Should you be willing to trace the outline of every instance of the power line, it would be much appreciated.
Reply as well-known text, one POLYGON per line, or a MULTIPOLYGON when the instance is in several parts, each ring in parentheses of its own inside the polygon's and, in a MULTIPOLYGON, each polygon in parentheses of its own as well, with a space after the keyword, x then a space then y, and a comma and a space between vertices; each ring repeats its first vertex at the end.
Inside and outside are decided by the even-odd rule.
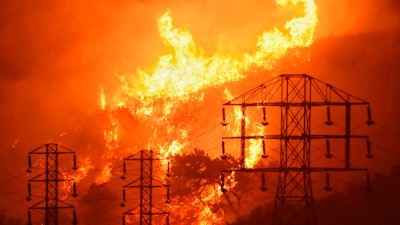
POLYGON ((223 104, 222 117, 222 125, 226 127, 225 106, 241 107, 241 113, 240 136, 222 137, 222 157, 225 158, 225 141, 234 140, 240 140, 240 158, 239 168, 223 170, 221 176, 221 191, 226 192, 224 174, 235 172, 256 172, 261 173, 261 190, 266 191, 264 173, 272 172, 279 173, 272 221, 272 225, 287 225, 292 224, 315 225, 316 219, 312 187, 311 172, 325 172, 326 190, 331 191, 329 172, 348 171, 365 171, 367 175, 367 183, 369 188, 369 169, 353 167, 354 160, 350 156, 350 142, 354 139, 363 139, 367 141, 367 158, 372 158, 369 137, 364 135, 354 135, 351 131, 360 127, 351 128, 351 107, 359 105, 367 105, 367 125, 373 125, 369 103, 330 85, 307 75, 303 74, 288 75, 284 74, 270 80, 223 104), (279 167, 255 168, 247 167, 246 158, 247 151, 246 142, 257 138, 262 141, 263 158, 267 158, 265 140, 280 140, 280 158, 279 167), (343 167, 314 167, 311 161, 311 140, 326 140, 326 158, 331 159, 330 140, 345 140, 343 167), (266 117, 267 108, 280 107, 280 134, 270 134, 252 135, 247 133, 246 110, 251 107, 262 108, 263 119, 260 123, 266 127, 270 124, 266 117), (320 124, 315 128, 311 129, 311 114, 312 108, 326 106, 327 118, 325 124, 329 126, 333 125, 330 107, 345 107, 344 133, 330 134, 312 134, 313 129, 319 128, 320 124))
POLYGON ((45 198, 29 207, 28 210, 28 225, 32 225, 31 218, 31 210, 45 210, 45 225, 58 225, 59 219, 59 209, 73 209, 73 217, 72 224, 77 224, 75 207, 59 198, 59 182, 69 182, 73 181, 73 186, 74 192, 71 196, 75 197, 77 196, 76 189, 76 183, 71 179, 60 178, 59 157, 61 155, 73 154, 73 169, 77 170, 75 152, 72 150, 56 143, 47 143, 29 152, 28 157, 28 167, 27 172, 32 173, 32 163, 31 159, 33 155, 45 155, 45 171, 36 175, 28 181, 28 195, 27 199, 29 202, 32 198, 31 187, 31 183, 43 183, 45 188, 45 198))
MULTIPOLYGON (((122 219, 123 225, 125 224, 125 217, 131 215, 135 215, 136 208, 139 208, 139 215, 140 225, 152 225, 152 220, 153 215, 166 215, 166 224, 169 225, 169 212, 164 211, 159 209, 153 205, 153 188, 167 188, 167 198, 166 203, 170 203, 170 190, 169 185, 157 180, 153 176, 153 165, 154 161, 163 159, 155 157, 153 150, 139 150, 139 157, 135 154, 128 157, 124 159, 123 169, 124 173, 121 178, 124 179, 126 178, 126 161, 138 161, 140 164, 140 177, 130 182, 124 186, 123 193, 123 201, 120 206, 125 207, 126 203, 126 188, 138 188, 140 191, 140 202, 139 206, 134 207, 123 213, 123 217, 122 219), (155 182, 159 184, 155 184, 155 182)), ((166 176, 170 176, 169 171, 169 161, 168 163, 168 170, 166 176)))

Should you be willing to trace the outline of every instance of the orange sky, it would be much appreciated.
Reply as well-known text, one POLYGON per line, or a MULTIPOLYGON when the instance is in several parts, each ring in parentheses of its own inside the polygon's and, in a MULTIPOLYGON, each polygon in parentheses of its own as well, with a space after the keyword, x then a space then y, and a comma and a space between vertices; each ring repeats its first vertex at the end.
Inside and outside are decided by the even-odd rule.
MULTIPOLYGON (((89 1, 39 1, 8 0, 0 2, 0 119, 1 123, 0 158, 7 162, 0 165, 0 196, 7 196, 4 202, 12 207, 0 204, 0 211, 12 218, 18 212, 26 212, 24 199, 26 192, 26 177, 20 174, 25 170, 27 151, 51 140, 72 141, 66 145, 89 145, 99 153, 103 147, 102 130, 106 125, 100 123, 108 117, 99 113, 98 96, 101 86, 109 97, 118 92, 120 84, 115 75, 135 73, 136 69, 151 67, 160 55, 167 51, 157 31, 157 18, 169 8, 176 26, 185 28, 191 32, 195 41, 210 55, 217 51, 232 54, 240 54, 254 49, 258 34, 275 26, 282 26, 296 11, 279 9, 273 1, 245 1, 183 0, 164 1, 142 0, 130 1, 126 0, 104 1, 94 3, 89 1), (16 192, 9 191, 17 186, 16 192)), ((371 0, 337 1, 317 0, 319 22, 315 37, 315 43, 310 49, 311 62, 298 65, 284 64, 273 70, 277 72, 295 72, 308 73, 327 81, 371 101, 376 107, 373 111, 378 121, 397 132, 400 121, 397 117, 398 101, 397 85, 400 80, 397 76, 399 72, 397 46, 400 36, 400 3, 396 0, 375 1, 371 0)), ((380 134, 379 140, 391 146, 396 146, 393 136, 380 134)))

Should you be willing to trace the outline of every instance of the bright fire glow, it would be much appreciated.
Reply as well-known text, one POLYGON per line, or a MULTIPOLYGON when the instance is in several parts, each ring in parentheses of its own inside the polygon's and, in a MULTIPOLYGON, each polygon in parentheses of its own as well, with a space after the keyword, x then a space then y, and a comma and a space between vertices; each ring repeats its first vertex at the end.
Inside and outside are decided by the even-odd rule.
POLYGON ((100 108, 103 110, 105 110, 106 104, 106 99, 103 87, 100 87, 99 102, 100 108))
MULTIPOLYGON (((262 154, 262 144, 260 140, 255 139, 251 139, 250 141, 249 139, 249 145, 247 149, 247 153, 248 153, 245 157, 245 166, 248 168, 253 168, 255 164, 259 161, 262 154)), ((256 132, 253 134, 251 135, 261 135, 265 134, 264 131, 264 126, 260 124, 261 125, 256 126, 255 128, 256 132)))
POLYGON ((118 156, 117 151, 117 150, 119 146, 119 125, 117 120, 113 117, 111 113, 110 112, 109 116, 111 124, 111 128, 104 130, 104 134, 103 132, 105 143, 105 153, 102 158, 105 158, 107 162, 105 166, 103 168, 101 173, 96 177, 95 182, 96 184, 100 184, 107 183, 111 180, 112 176, 112 160, 113 160, 118 156))
MULTIPOLYGON (((250 139, 249 144, 246 149, 245 160, 245 168, 253 168, 255 164, 259 161, 262 153, 262 146, 260 140, 254 139, 250 139)), ((226 127, 233 136, 241 136, 241 122, 243 118, 245 122, 246 130, 248 130, 250 119, 247 115, 243 116, 242 110, 240 106, 233 107, 234 112, 231 114, 233 118, 228 118, 228 121, 233 121, 233 126, 226 127)), ((260 122, 252 127, 252 131, 249 135, 261 135, 265 134, 265 127, 260 122)), ((227 99, 233 99, 232 95, 227 88, 223 91, 227 99)))
POLYGON ((95 180, 95 183, 98 184, 102 184, 107 183, 111 180, 112 176, 112 169, 111 167, 112 163, 107 163, 104 167, 100 174, 99 174, 95 180))
POLYGON ((65 195, 61 198, 66 200, 71 193, 74 182, 78 183, 82 180, 88 175, 89 171, 93 169, 94 167, 91 162, 90 157, 86 157, 85 159, 79 161, 78 165, 79 165, 77 170, 76 170, 72 173, 65 171, 64 171, 60 169, 59 171, 63 178, 67 180, 70 180, 70 182, 62 182, 62 187, 65 195))
POLYGON ((315 4, 312 0, 278 0, 276 3, 283 7, 291 5, 298 5, 304 7, 304 16, 300 17, 296 17, 286 22, 284 29, 281 30, 275 27, 271 31, 266 31, 258 37, 257 50, 252 53, 245 53, 241 56, 236 57, 220 53, 207 57, 204 52, 194 41, 190 32, 186 30, 174 27, 170 11, 168 11, 161 16, 158 22, 158 26, 160 34, 166 45, 172 47, 173 53, 160 56, 158 61, 154 67, 149 69, 138 69, 138 77, 133 84, 127 84, 126 87, 132 87, 125 90, 129 96, 159 97, 166 98, 187 97, 191 94, 207 87, 219 85, 231 81, 235 81, 245 78, 243 72, 247 71, 251 66, 257 66, 265 68, 271 68, 276 60, 284 56, 288 49, 299 47, 305 47, 310 46, 313 40, 314 31, 318 21, 317 14, 317 8, 315 4))
MULTIPOLYGON (((276 61, 284 57, 288 50, 296 48, 307 47, 311 45, 318 20, 317 15, 317 8, 313 0, 275 0, 280 7, 295 7, 303 12, 301 16, 293 18, 286 22, 283 29, 275 27, 262 33, 259 37, 253 52, 247 52, 235 56, 220 52, 212 54, 206 54, 202 48, 197 45, 189 31, 174 26, 170 11, 165 12, 158 20, 158 29, 164 44, 172 50, 167 54, 160 56, 153 67, 145 69, 138 69, 136 73, 131 76, 119 75, 123 94, 119 95, 119 101, 106 103, 112 109, 124 108, 128 110, 134 118, 146 124, 152 129, 153 137, 149 138, 146 148, 157 150, 166 158, 182 152, 187 147, 190 140, 188 128, 180 119, 175 116, 177 108, 183 108, 185 103, 190 102, 202 101, 204 96, 200 92, 207 88, 224 84, 228 82, 236 81, 246 78, 245 72, 253 68, 272 69, 276 61)), ((213 213, 208 203, 220 198, 220 192, 211 186, 206 188, 202 199, 194 199, 191 205, 198 207, 197 224, 222 224, 223 213, 213 213)), ((106 152, 103 158, 110 160, 116 155, 119 139, 119 125, 118 118, 111 117, 112 127, 104 131, 104 136, 106 143, 106 152)), ((261 155, 261 147, 260 142, 250 142, 249 147, 250 152, 246 157, 246 167, 253 167, 261 155)), ((95 181, 99 184, 108 182, 112 174, 111 163, 107 163, 95 181)), ((106 106, 104 91, 101 87, 100 98, 100 107, 104 110, 106 106)), ((243 116, 240 108, 235 109, 236 121, 241 120, 243 116)), ((262 128, 256 126, 254 133, 259 134, 263 132, 262 128)), ((240 130, 231 130, 231 134, 240 134, 240 130)), ((247 121, 251 118, 243 118, 247 121)))
POLYGON ((201 204, 202 206, 198 208, 202 208, 201 212, 200 212, 198 217, 199 225, 209 225, 211 220, 213 223, 211 224, 223 224, 223 221, 220 214, 224 213, 220 209, 217 213, 213 213, 210 207, 210 205, 215 204, 219 201, 219 198, 222 194, 222 192, 218 190, 218 187, 214 186, 207 186, 205 189, 204 193, 201 197, 201 199, 195 199, 192 204, 194 206, 201 204))

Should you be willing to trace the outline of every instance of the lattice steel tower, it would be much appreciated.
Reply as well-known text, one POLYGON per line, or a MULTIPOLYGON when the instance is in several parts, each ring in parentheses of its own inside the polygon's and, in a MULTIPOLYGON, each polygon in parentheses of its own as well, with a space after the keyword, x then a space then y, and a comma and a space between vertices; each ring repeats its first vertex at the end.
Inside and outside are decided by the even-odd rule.
MULTIPOLYGON (((154 156, 154 152, 151 150, 139 150, 139 157, 137 153, 124 159, 123 168, 123 174, 121 179, 126 179, 127 172, 126 161, 140 161, 140 177, 125 185, 123 189, 123 201, 121 204, 122 208, 126 206, 126 188, 136 188, 140 189, 140 201, 138 206, 134 207, 123 213, 122 224, 124 225, 126 222, 126 216, 131 215, 135 215, 139 214, 140 225, 151 225, 153 221, 153 215, 166 215, 166 225, 170 224, 169 223, 169 212, 160 209, 153 205, 153 188, 167 188, 166 200, 166 204, 170 204, 169 193, 169 185, 162 182, 154 178, 153 171, 154 161, 163 160, 163 159, 154 156), (137 209, 139 206, 139 213, 137 213, 137 209)), ((169 177, 169 161, 168 164, 168 170, 166 176, 169 177)))
POLYGON ((31 183, 44 183, 45 189, 45 198, 38 202, 28 208, 28 225, 32 225, 31 216, 31 210, 45 210, 45 217, 44 219, 45 225, 59 225, 59 209, 72 209, 73 215, 72 224, 77 224, 76 212, 74 206, 64 201, 59 198, 59 192, 60 182, 73 182, 73 197, 77 197, 76 188, 76 184, 73 180, 67 178, 61 174, 59 166, 59 155, 69 154, 73 155, 73 170, 77 170, 76 161, 76 156, 74 151, 68 148, 62 146, 56 143, 47 143, 33 150, 28 153, 28 166, 27 173, 32 173, 32 162, 31 157, 34 155, 45 155, 44 171, 35 176, 28 181, 28 195, 27 199, 29 202, 32 198, 32 194, 31 183))
POLYGON ((225 158, 225 141, 232 139, 240 139, 240 168, 229 169, 222 171, 221 180, 221 191, 226 192, 224 175, 233 171, 254 172, 261 172, 262 190, 266 190, 264 173, 273 172, 279 173, 272 221, 272 225, 315 225, 316 221, 311 176, 311 172, 326 172, 326 191, 331 190, 329 172, 334 171, 365 171, 367 176, 367 188, 370 187, 368 169, 353 167, 351 163, 350 144, 352 139, 365 139, 367 143, 367 158, 372 158, 370 147, 369 137, 364 135, 355 135, 351 133, 351 107, 358 105, 367 105, 367 124, 372 125, 369 103, 308 75, 302 74, 295 74, 291 75, 281 75, 237 97, 223 105, 223 120, 222 125, 227 126, 225 111, 226 106, 241 107, 240 136, 222 137, 222 158, 225 158), (246 168, 247 143, 252 139, 259 139, 262 143, 262 158, 267 158, 266 141, 279 141, 279 167, 246 168), (344 140, 344 166, 320 167, 311 165, 311 141, 326 139, 326 158, 330 159, 332 155, 330 149, 330 140, 344 140), (311 132, 311 112, 314 107, 326 107, 327 126, 332 125, 330 107, 344 108, 344 131, 326 134, 315 134, 311 132), (280 108, 280 124, 279 131, 275 134, 249 135, 247 131, 246 113, 250 106, 262 113, 262 125, 267 126, 267 112, 274 107, 280 108))

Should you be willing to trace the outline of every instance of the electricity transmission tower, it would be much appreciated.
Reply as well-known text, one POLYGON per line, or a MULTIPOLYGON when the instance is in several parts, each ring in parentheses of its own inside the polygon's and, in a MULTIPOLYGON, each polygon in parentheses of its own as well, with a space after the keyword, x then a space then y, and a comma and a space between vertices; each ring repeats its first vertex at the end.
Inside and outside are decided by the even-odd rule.
MULTIPOLYGON (((73 154, 73 170, 77 170, 76 161, 76 156, 74 151, 68 148, 62 146, 56 143, 47 143, 33 150, 28 153, 28 166, 27 173, 31 173, 33 168, 31 159, 33 155, 44 155, 44 171, 35 176, 28 181, 28 194, 27 201, 32 200, 32 194, 31 183, 44 183, 45 189, 45 198, 29 207, 28 210, 28 225, 32 225, 31 216, 31 210, 45 210, 45 225, 59 225, 59 209, 73 209, 73 217, 72 224, 77 224, 76 212, 74 206, 64 201, 59 198, 59 193, 60 182, 73 182, 73 197, 77 197, 76 188, 76 184, 73 179, 69 179, 62 175, 60 171, 60 165, 59 156, 66 154, 73 154)), ((39 159, 37 164, 40 164, 39 159)))
MULTIPOLYGON (((126 167, 126 161, 140 161, 140 177, 127 184, 123 186, 123 201, 120 206, 125 208, 127 199, 126 198, 126 188, 136 188, 140 189, 140 199, 139 205, 127 211, 123 213, 122 224, 125 225, 126 219, 125 217, 129 215, 135 215, 139 214, 140 225, 152 225, 152 215, 166 215, 166 224, 169 225, 169 212, 167 212, 158 208, 153 205, 153 188, 167 188, 166 204, 170 203, 169 195, 170 197, 170 190, 169 185, 155 179, 153 175, 153 169, 154 161, 163 160, 159 158, 155 158, 152 150, 139 150, 139 156, 136 154, 130 156, 124 159, 123 168, 123 174, 121 179, 126 179, 127 172, 126 167), (137 213, 137 207, 139 206, 139 213, 137 213), (154 185, 154 182, 159 183, 154 185)), ((169 161, 168 164, 168 170, 166 176, 169 177, 169 161)))
MULTIPOLYGON (((351 132, 352 106, 363 105, 367 106, 367 125, 373 125, 369 103, 308 75, 304 74, 294 74, 292 75, 280 75, 237 97, 223 104, 223 126, 227 125, 225 108, 231 106, 240 108, 241 112, 240 122, 240 136, 222 137, 222 158, 226 158, 225 151, 225 141, 235 139, 240 141, 240 159, 239 168, 224 170, 221 176, 221 191, 226 192, 224 175, 234 172, 261 172, 262 190, 266 191, 264 173, 278 173, 278 179, 272 221, 272 225, 316 225, 316 220, 311 176, 311 172, 326 172, 326 191, 331 190, 329 172, 360 171, 366 172, 367 180, 367 188, 370 188, 368 168, 353 167, 351 161, 351 141, 355 139, 364 139, 367 143, 367 158, 372 158, 369 137, 364 135, 356 135, 351 132), (259 168, 246 168, 246 157, 249 153, 248 144, 250 140, 259 140, 262 144, 262 158, 267 158, 266 143, 276 141, 279 145, 279 166, 274 167, 266 166, 259 168), (343 165, 326 166, 313 166, 311 162, 311 141, 323 141, 326 146, 326 152, 325 157, 328 159, 332 158, 330 143, 331 140, 344 144, 343 165), (331 108, 338 110, 343 110, 344 117, 339 131, 324 133, 312 133, 311 127, 312 123, 312 111, 319 107, 326 107, 326 126, 330 126, 334 123, 331 119, 331 108), (280 120, 280 125, 275 133, 268 134, 265 130, 260 134, 253 135, 248 133, 249 122, 247 118, 249 108, 262 116, 261 124, 268 127, 267 113, 275 108, 279 109, 275 113, 280 120)), ((316 115, 321 117, 321 113, 316 115)))

